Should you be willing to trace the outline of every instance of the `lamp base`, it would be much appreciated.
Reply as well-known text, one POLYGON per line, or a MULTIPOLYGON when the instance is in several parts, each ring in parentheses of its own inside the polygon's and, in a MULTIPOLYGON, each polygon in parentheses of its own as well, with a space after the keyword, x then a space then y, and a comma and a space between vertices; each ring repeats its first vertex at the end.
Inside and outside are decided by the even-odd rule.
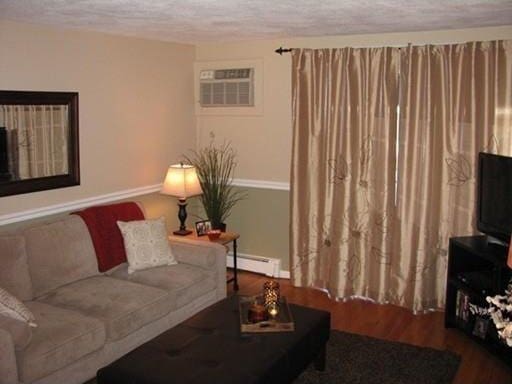
POLYGON ((191 234, 192 232, 191 230, 187 230, 186 227, 185 222, 187 217, 186 206, 187 206, 185 198, 180 198, 178 204, 179 209, 178 216, 178 217, 180 221, 180 229, 173 232, 174 235, 185 236, 191 234))
POLYGON ((173 232, 174 235, 185 236, 191 234, 192 232, 191 230, 181 229, 179 230, 177 230, 173 232))

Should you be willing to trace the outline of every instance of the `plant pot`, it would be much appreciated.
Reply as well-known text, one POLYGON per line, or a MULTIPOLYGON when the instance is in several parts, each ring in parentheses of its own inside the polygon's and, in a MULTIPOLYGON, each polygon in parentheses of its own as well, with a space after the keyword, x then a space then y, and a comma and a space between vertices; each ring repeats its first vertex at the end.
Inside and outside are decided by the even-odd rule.
POLYGON ((212 229, 217 229, 221 231, 222 232, 226 232, 226 223, 216 223, 212 222, 212 229))

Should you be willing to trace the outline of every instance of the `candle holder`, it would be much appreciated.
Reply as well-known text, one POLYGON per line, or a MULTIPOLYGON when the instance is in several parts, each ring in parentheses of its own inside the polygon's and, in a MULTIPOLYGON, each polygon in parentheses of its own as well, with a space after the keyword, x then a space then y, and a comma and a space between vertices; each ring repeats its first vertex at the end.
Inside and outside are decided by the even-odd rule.
POLYGON ((279 283, 275 281, 266 281, 263 286, 263 294, 264 304, 267 311, 270 316, 274 317, 278 315, 279 311, 280 290, 279 283))
POLYGON ((295 329, 293 317, 287 302, 286 297, 281 296, 278 303, 272 302, 268 307, 264 305, 264 300, 262 294, 255 296, 239 296, 239 303, 240 327, 241 332, 257 333, 289 332, 295 329))
POLYGON ((262 305, 255 302, 249 307, 248 312, 248 318, 249 322, 254 323, 256 323, 268 320, 268 314, 266 310, 265 306, 262 305))

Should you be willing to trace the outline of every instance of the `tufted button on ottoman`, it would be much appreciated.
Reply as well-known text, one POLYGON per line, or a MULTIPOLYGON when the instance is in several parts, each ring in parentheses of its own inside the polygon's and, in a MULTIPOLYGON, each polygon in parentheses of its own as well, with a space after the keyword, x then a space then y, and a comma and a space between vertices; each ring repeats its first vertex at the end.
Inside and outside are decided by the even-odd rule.
POLYGON ((189 384, 232 383, 249 384, 254 383, 277 384, 290 383, 314 360, 318 369, 322 369, 325 362, 325 346, 329 336, 331 315, 327 312, 290 304, 295 323, 295 332, 255 334, 244 334, 240 332, 238 305, 238 296, 234 295, 221 301, 139 347, 106 367, 99 370, 97 374, 97 384, 189 384))

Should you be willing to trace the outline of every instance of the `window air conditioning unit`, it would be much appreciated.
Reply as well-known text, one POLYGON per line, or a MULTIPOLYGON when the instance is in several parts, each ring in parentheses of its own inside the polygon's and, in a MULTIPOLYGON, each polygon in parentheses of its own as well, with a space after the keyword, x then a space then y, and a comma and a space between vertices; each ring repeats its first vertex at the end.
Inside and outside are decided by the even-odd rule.
POLYGON ((237 107, 254 106, 254 68, 243 68, 239 69, 202 70, 200 70, 200 103, 201 107, 237 107))

